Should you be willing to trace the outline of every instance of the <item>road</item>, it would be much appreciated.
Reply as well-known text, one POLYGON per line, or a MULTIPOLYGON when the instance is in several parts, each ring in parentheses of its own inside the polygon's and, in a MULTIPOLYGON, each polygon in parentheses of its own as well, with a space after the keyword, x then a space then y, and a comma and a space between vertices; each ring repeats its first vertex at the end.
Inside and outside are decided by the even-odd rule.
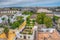
POLYGON ((38 30, 36 30, 34 36, 34 40, 37 40, 38 30))

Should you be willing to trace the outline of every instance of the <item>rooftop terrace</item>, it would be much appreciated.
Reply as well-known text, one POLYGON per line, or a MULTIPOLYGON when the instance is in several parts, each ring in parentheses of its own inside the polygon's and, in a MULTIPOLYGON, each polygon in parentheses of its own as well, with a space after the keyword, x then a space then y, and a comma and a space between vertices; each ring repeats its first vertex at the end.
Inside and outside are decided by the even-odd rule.
POLYGON ((33 30, 32 32, 32 27, 26 27, 22 30, 23 31, 19 33, 23 34, 32 34, 33 30))

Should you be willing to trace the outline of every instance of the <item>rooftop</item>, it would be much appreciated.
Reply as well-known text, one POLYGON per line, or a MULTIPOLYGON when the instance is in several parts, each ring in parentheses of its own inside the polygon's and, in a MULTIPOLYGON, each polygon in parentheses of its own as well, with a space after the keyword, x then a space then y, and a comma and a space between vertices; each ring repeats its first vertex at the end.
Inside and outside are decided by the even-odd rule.
POLYGON ((32 34, 33 30, 32 32, 32 27, 25 27, 21 33, 22 34, 32 34))
POLYGON ((44 12, 51 13, 52 11, 45 9, 38 9, 37 12, 38 13, 44 12))
POLYGON ((60 37, 58 32, 54 29, 42 29, 42 31, 38 31, 37 38, 37 40, 60 40, 60 37), (48 30, 49 30, 49 31, 48 32, 48 30))
POLYGON ((6 38, 6 37, 5 33, 1 33, 3 34, 0 34, 0 39, 2 39, 6 38))
POLYGON ((33 32, 33 30, 34 24, 32 20, 31 19, 29 24, 28 22, 25 27, 20 33, 23 34, 32 34, 33 32))
POLYGON ((13 40, 15 38, 16 34, 14 32, 10 31, 9 30, 8 40, 13 40))

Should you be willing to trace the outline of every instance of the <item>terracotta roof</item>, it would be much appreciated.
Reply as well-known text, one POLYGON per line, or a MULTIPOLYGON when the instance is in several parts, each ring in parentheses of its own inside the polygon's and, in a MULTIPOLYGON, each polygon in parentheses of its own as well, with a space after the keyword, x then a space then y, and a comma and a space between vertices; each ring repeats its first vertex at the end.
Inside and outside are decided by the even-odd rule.
POLYGON ((14 40, 14 39, 16 35, 13 31, 9 31, 8 40, 14 40))
POLYGON ((47 13, 46 15, 50 17, 53 17, 53 14, 47 13))
POLYGON ((60 38, 59 34, 56 30, 51 33, 47 32, 38 32, 37 36, 37 40, 60 40, 60 38))
POLYGON ((39 9, 38 8, 37 13, 44 12, 51 13, 52 11, 51 10, 43 9, 39 9))
POLYGON ((0 38, 6 38, 6 37, 5 33, 1 33, 3 34, 0 34, 0 38))

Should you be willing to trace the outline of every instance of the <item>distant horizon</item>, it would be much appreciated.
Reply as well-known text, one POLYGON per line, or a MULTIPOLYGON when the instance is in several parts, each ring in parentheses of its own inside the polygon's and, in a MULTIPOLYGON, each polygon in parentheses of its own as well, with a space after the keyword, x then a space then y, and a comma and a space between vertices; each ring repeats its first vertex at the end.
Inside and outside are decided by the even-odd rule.
POLYGON ((0 8, 9 7, 60 7, 60 0, 0 0, 0 8))
MULTIPOLYGON (((60 7, 60 6, 55 6, 49 7, 45 7, 41 6, 43 7, 40 6, 38 7, 33 7, 36 8, 55 8, 60 7)), ((34 8, 32 7, 0 7, 3 8, 34 8)))

